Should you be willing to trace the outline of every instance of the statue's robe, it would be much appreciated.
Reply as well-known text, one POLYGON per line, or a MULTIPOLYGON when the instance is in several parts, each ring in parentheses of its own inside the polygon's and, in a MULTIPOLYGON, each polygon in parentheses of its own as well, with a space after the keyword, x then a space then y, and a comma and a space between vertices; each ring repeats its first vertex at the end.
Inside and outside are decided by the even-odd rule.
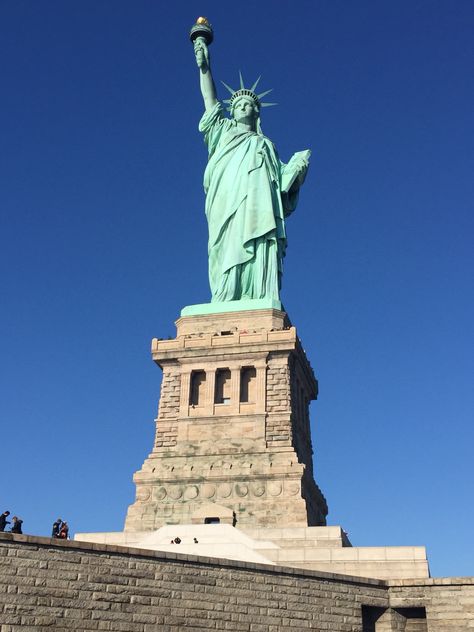
POLYGON ((199 124, 209 151, 209 159, 204 176, 204 187, 206 194, 206 213, 209 230, 208 254, 209 258, 209 278, 213 301, 268 298, 279 300, 283 259, 286 247, 285 218, 295 209, 298 193, 281 192, 281 184, 286 166, 279 160, 274 144, 260 132, 242 131, 234 120, 225 117, 221 103, 217 103, 213 108, 205 112, 199 124))

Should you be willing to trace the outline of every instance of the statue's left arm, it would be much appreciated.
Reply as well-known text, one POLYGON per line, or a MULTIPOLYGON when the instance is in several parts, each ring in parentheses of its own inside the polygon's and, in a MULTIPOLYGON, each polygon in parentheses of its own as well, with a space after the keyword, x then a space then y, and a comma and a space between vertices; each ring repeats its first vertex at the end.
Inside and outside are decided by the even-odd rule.
POLYGON ((282 200, 285 212, 285 215, 289 215, 295 208, 297 203, 299 191, 305 180, 309 164, 310 150, 295 153, 286 165, 282 164, 281 189, 282 200))

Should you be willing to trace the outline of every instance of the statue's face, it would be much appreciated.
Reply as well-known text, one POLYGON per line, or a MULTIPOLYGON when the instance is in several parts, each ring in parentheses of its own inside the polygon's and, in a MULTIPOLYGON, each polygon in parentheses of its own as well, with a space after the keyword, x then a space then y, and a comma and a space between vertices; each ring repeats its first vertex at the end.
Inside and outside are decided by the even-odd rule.
POLYGON ((240 97, 234 102, 232 110, 232 115, 235 121, 243 123, 254 125, 258 117, 259 111, 257 106, 254 101, 250 98, 245 96, 240 97))

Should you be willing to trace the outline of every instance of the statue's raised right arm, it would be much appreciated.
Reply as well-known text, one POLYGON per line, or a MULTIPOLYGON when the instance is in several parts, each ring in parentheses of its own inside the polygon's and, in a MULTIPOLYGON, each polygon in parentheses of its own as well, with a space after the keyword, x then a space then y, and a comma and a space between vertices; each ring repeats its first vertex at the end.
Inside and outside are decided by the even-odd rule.
POLYGON ((194 50, 200 74, 200 86, 206 111, 211 109, 217 102, 217 98, 215 86, 210 67, 210 60, 208 47, 203 37, 197 37, 194 42, 194 50))

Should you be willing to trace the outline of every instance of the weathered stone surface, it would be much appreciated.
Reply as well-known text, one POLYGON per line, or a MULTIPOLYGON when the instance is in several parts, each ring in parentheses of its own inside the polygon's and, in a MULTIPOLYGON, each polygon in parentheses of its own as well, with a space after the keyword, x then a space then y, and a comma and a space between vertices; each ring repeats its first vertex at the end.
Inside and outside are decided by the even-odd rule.
POLYGON ((135 476, 136 501, 128 510, 125 531, 150 531, 167 524, 188 524, 201 508, 215 503, 234 511, 234 521, 239 527, 324 525, 327 512, 326 501, 313 479, 312 450, 308 410, 309 402, 317 397, 317 384, 312 370, 286 313, 271 309, 255 311, 184 317, 177 321, 177 337, 173 340, 153 340, 152 355, 163 371, 163 377, 153 451, 135 476))

